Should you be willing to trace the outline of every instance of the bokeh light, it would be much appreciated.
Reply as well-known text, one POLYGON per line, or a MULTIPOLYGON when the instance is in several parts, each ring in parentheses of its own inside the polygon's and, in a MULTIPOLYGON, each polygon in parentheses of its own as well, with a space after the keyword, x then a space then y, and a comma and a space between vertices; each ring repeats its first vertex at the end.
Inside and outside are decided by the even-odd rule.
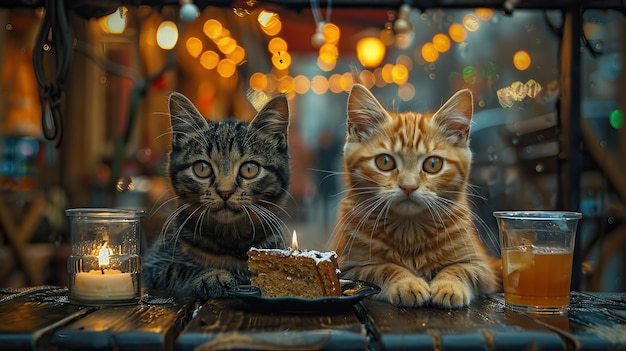
POLYGON ((186 48, 188 52, 192 57, 196 58, 200 57, 199 56, 202 52, 203 48, 203 44, 201 40, 195 37, 191 37, 187 39, 186 44, 186 48))
POLYGON ((158 27, 156 35, 157 43, 161 48, 166 50, 170 50, 175 47, 178 40, 178 29, 176 25, 173 21, 163 21, 158 27))
POLYGON ((525 51, 524 50, 520 50, 515 53, 513 57, 513 61, 515 68, 521 71, 523 71, 529 68, 531 64, 531 58, 529 54, 525 51))
POLYGON ((303 75, 299 75, 295 77, 294 78, 294 91, 298 94, 304 94, 309 91, 310 87, 311 87, 311 83, 307 77, 303 75))
POLYGON ((479 19, 476 15, 472 14, 468 14, 464 16, 463 21, 462 21, 464 26, 468 31, 473 32, 477 31, 480 27, 480 23, 479 19))
POLYGON ((326 43, 336 44, 339 40, 340 36, 340 30, 338 26, 334 24, 329 22, 324 25, 322 33, 323 33, 324 39, 326 43))
POLYGON ((325 77, 320 75, 317 75, 312 78, 311 83, 311 90, 315 93, 319 95, 321 95, 327 92, 329 87, 329 85, 328 81, 325 77))
POLYGON ((227 58, 228 58, 238 65, 244 61, 245 57, 245 50, 242 46, 236 45, 234 49, 231 53, 227 54, 227 58))
POLYGON ((394 83, 398 85, 402 85, 406 83, 408 80, 409 76, 409 72, 407 68, 403 65, 399 64, 393 66, 392 71, 392 79, 394 83))
POLYGON ((467 33, 466 29, 460 24, 456 23, 450 26, 448 32, 451 39, 456 42, 459 43, 463 42, 466 38, 467 37, 467 33))
POLYGON ((379 38, 375 37, 366 37, 359 40, 356 45, 357 57, 360 63, 365 67, 370 67, 368 68, 376 67, 380 65, 384 58, 386 49, 384 44, 379 38))
POLYGON ((208 51, 203 52, 201 56, 200 57, 200 62, 203 67, 208 70, 214 69, 217 66, 220 59, 219 55, 215 52, 211 50, 206 50, 208 51))
POLYGON ((265 74, 258 72, 254 72, 251 76, 249 80, 250 87, 255 90, 260 91, 264 90, 267 86, 268 82, 267 76, 265 74))
POLYGON ((272 55, 272 64, 278 69, 283 70, 288 68, 291 64, 291 56, 288 52, 284 51, 278 51, 272 55))
POLYGON ((99 19, 100 26, 105 32, 113 34, 120 34, 124 32, 126 28, 127 24, 127 14, 128 10, 124 5, 112 13, 99 19))
POLYGON ((274 37, 269 41, 268 46, 268 51, 273 54, 274 54, 281 51, 287 51, 288 47, 287 43, 283 38, 279 37, 274 37))
POLYGON ((407 83, 398 87, 398 97, 403 101, 408 101, 412 100, 415 96, 415 88, 411 83, 407 83))
POLYGON ((438 52, 442 53, 447 52, 450 48, 451 43, 450 42, 450 38, 446 35, 442 33, 438 33, 433 36, 432 42, 434 47, 438 52))
POLYGON ((208 19, 203 25, 203 31, 205 35, 209 38, 214 40, 218 38, 222 35, 223 31, 223 27, 221 23, 217 20, 213 19, 208 19))
POLYGON ((621 110, 617 109, 611 112, 609 116, 609 121, 612 128, 618 129, 622 128, 624 125, 624 114, 621 110))
POLYGON ((236 66, 234 62, 231 60, 226 58, 221 60, 220 60, 217 66, 217 71, 220 76, 226 78, 232 77, 234 74, 236 70, 236 66))
POLYGON ((492 9, 488 8, 477 8, 476 7, 475 12, 478 18, 484 21, 487 21, 492 18, 492 17, 494 13, 492 9))
POLYGON ((423 59, 427 62, 434 62, 438 59, 439 55, 439 53, 435 48, 435 47, 432 42, 427 42, 422 46, 421 53, 423 59))
POLYGON ((480 76, 478 70, 474 67, 470 65, 463 68, 463 72, 462 73, 464 82, 468 84, 475 84, 479 82, 480 80, 480 76))

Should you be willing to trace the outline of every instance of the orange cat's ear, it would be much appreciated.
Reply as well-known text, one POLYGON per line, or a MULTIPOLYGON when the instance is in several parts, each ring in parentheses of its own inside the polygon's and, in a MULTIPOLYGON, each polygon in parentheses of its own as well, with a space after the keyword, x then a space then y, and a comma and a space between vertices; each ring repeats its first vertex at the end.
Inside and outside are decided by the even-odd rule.
POLYGON ((463 89, 454 94, 433 116, 433 120, 438 126, 440 131, 453 145, 462 146, 468 146, 469 133, 470 129, 470 123, 473 113, 473 98, 470 89, 463 89))
POLYGON ((354 84, 349 94, 347 110, 348 112, 348 141, 362 141, 375 133, 379 125, 387 120, 389 117, 385 109, 380 104, 370 91, 364 86, 360 84, 354 84))

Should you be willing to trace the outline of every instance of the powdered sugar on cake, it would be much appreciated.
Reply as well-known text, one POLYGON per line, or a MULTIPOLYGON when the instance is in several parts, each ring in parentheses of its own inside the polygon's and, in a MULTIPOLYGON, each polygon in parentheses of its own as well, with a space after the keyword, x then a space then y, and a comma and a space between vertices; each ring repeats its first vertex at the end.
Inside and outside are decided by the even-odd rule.
POLYGON ((315 250, 310 250, 286 249, 261 249, 252 247, 249 251, 255 251, 280 255, 284 257, 292 256, 295 257, 304 257, 313 259, 317 264, 324 262, 330 262, 332 257, 337 258, 337 255, 335 251, 322 252, 315 250))

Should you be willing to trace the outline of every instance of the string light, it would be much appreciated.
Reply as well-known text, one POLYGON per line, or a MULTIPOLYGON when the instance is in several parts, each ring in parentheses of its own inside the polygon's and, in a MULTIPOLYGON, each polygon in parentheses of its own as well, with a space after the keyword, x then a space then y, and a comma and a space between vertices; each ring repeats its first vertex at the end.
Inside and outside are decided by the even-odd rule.
POLYGON ((161 48, 166 50, 170 50, 175 47, 178 39, 178 29, 175 23, 171 21, 163 21, 159 26, 156 33, 157 43, 161 48))
POLYGON ((180 19, 185 22, 190 22, 196 19, 199 15, 199 10, 197 6, 191 1, 193 0, 180 0, 180 19))
POLYGON ((125 6, 121 6, 114 12, 108 15, 103 17, 98 20, 101 29, 107 33, 116 34, 121 34, 125 31, 127 24, 127 14, 128 10, 125 6))
POLYGON ((529 54, 525 51, 524 50, 520 50, 515 53, 513 57, 513 61, 515 68, 519 70, 519 71, 523 71, 529 68, 531 63, 531 58, 529 54))
POLYGON ((356 45, 357 57, 359 61, 364 67, 368 67, 372 68, 380 65, 384 58, 386 49, 384 44, 379 38, 375 37, 366 37, 359 40, 356 45))

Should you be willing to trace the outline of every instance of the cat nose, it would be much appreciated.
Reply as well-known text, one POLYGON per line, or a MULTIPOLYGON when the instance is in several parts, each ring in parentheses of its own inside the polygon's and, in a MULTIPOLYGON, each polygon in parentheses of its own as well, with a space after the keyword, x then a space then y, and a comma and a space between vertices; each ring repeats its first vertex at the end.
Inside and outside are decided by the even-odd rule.
POLYGON ((417 189, 417 186, 415 185, 399 185, 399 186, 405 193, 405 194, 409 195, 417 189))
POLYGON ((234 192, 235 191, 222 191, 218 190, 218 195, 225 201, 229 199, 230 197, 234 192))

